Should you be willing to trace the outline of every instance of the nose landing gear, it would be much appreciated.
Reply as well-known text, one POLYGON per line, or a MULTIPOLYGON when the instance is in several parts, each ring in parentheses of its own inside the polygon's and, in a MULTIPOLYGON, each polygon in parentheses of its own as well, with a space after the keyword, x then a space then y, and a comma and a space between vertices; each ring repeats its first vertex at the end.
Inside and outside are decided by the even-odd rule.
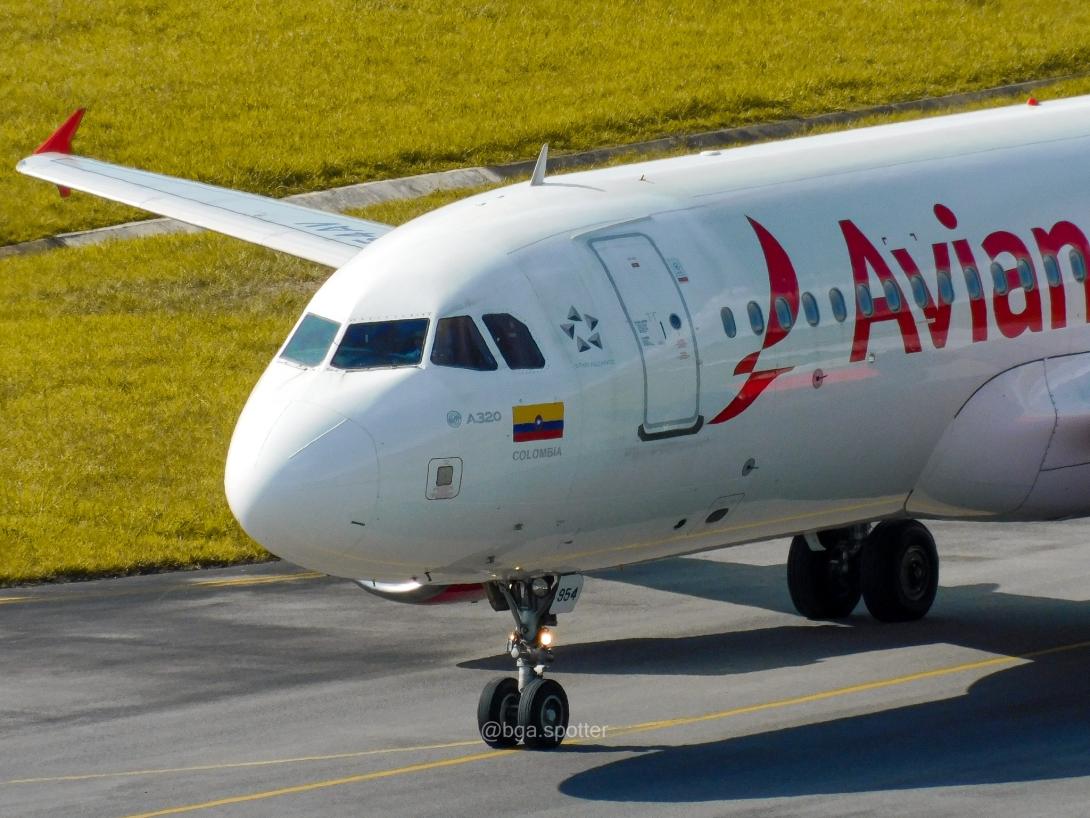
POLYGON ((793 602, 799 613, 811 619, 826 620, 843 618, 851 614, 861 596, 873 618, 884 622, 909 621, 924 617, 933 603, 938 585, 939 561, 933 538, 925 526, 917 520, 884 521, 868 532, 866 525, 796 536, 792 541, 788 559, 788 587, 793 602))
POLYGON ((516 662, 518 677, 498 677, 485 686, 478 703, 478 726, 482 739, 492 747, 513 747, 521 741, 526 748, 547 749, 558 747, 565 737, 569 721, 568 699, 562 686, 554 680, 544 678, 545 671, 555 658, 550 647, 554 637, 549 628, 556 625, 556 613, 570 611, 581 591, 582 576, 568 575, 561 577, 540 577, 529 580, 490 583, 485 587, 494 610, 510 610, 516 625, 508 639, 507 652, 516 662))

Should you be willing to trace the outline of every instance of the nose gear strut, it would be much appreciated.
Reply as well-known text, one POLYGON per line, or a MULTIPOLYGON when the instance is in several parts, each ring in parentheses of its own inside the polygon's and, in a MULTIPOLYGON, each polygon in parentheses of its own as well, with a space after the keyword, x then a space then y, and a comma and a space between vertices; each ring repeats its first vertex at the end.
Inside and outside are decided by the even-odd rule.
MULTIPOLYGON (((558 583, 552 582, 553 587, 535 590, 535 582, 519 581, 506 584, 499 584, 499 590, 515 620, 515 630, 510 634, 507 645, 507 651, 516 662, 518 673, 518 688, 520 692, 534 679, 542 678, 547 667, 553 662, 555 657, 548 645, 540 643, 539 635, 544 626, 556 626, 557 616, 548 613, 558 583)), ((544 578, 539 578, 536 583, 547 582, 544 578)))

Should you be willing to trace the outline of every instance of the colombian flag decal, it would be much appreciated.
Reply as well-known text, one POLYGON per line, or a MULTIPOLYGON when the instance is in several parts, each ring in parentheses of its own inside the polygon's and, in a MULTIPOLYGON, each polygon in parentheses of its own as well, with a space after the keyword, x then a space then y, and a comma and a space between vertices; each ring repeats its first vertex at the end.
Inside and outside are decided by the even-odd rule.
POLYGON ((513 426, 513 441, 517 443, 557 439, 563 438, 564 422, 564 402, 551 403, 516 406, 512 408, 513 426))

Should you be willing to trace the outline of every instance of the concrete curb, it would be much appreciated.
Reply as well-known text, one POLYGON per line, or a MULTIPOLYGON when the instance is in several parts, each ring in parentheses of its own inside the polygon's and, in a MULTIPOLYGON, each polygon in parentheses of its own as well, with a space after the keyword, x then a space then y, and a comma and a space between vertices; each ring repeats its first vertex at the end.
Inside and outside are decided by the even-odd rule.
MULTIPOLYGON (((1012 84, 986 89, 801 118, 683 135, 550 157, 550 170, 585 168, 622 156, 635 157, 683 148, 702 149, 732 146, 794 136, 822 126, 850 124, 873 116, 904 112, 925 112, 1019 94, 1062 81, 1090 75, 1078 74, 1012 84)), ((441 190, 463 189, 514 180, 529 175, 534 165, 534 159, 501 165, 460 169, 350 185, 331 189, 288 196, 284 200, 336 213, 386 201, 417 198, 441 190)), ((156 218, 54 236, 0 247, 0 258, 32 254, 64 247, 78 247, 108 241, 178 233, 193 233, 201 230, 172 219, 156 218)))

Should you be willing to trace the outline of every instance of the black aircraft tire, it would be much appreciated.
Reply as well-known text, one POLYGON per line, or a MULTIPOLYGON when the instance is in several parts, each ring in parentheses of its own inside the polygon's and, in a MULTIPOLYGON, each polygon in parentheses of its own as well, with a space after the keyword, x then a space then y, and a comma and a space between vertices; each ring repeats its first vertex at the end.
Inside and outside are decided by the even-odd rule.
POLYGON ((920 619, 927 614, 936 596, 939 574, 939 560, 933 537, 925 526, 915 520, 882 522, 870 534, 863 548, 861 570, 863 597, 867 608, 874 618, 883 622, 900 622, 920 619))
POLYGON ((560 684, 550 679, 535 679, 523 688, 518 711, 518 723, 525 747, 533 749, 551 749, 560 745, 564 738, 569 721, 569 709, 566 693, 560 684))
POLYGON ((518 740, 517 720, 518 716, 519 693, 517 680, 510 677, 498 677, 489 682, 483 690, 478 703, 477 717, 479 732, 485 743, 494 748, 503 748, 515 746, 518 740))
POLYGON ((789 552, 787 566, 788 589, 795 608, 802 615, 813 620, 832 620, 845 618, 853 612, 859 601, 861 593, 860 589, 858 560, 853 560, 847 572, 835 571, 835 551, 812 551, 803 536, 795 536, 792 541, 789 552))

